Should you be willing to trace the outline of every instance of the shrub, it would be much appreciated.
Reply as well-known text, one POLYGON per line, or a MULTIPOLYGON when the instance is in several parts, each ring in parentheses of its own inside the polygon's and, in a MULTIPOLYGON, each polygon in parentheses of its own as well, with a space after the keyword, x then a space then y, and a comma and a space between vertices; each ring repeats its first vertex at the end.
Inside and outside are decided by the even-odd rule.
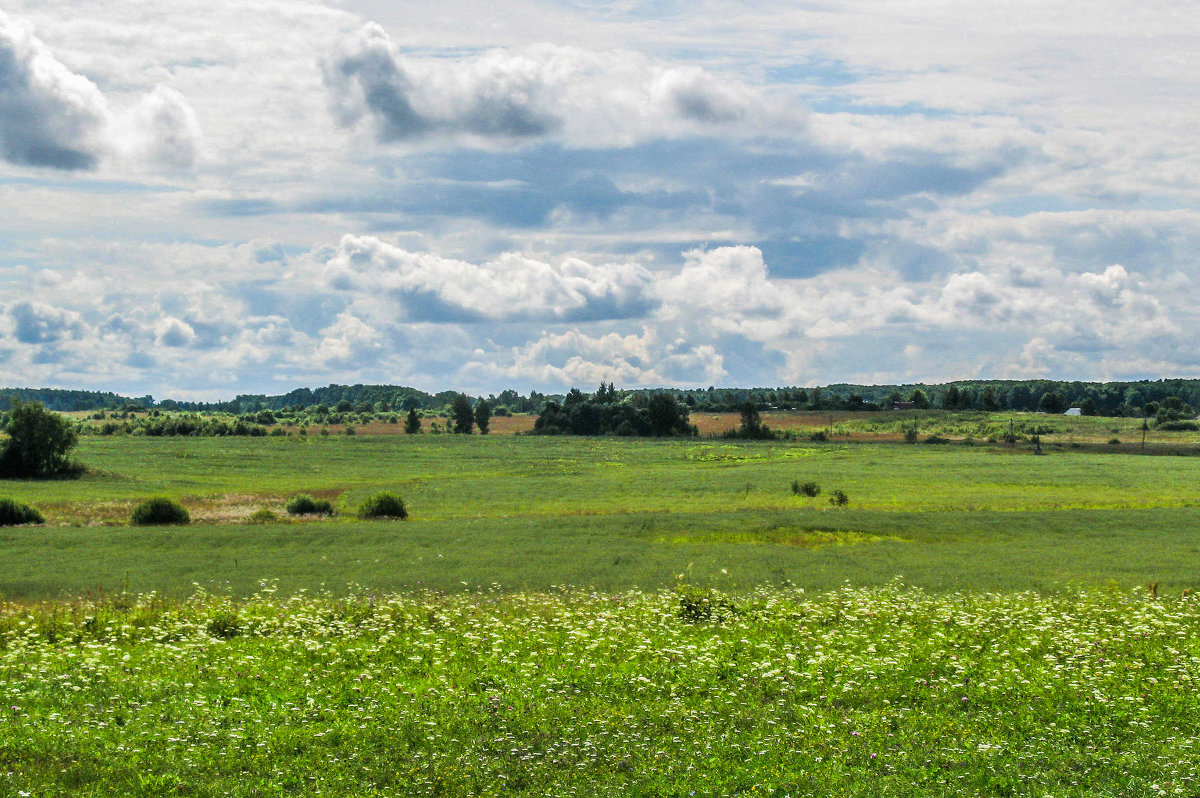
POLYGON ((829 499, 831 505, 838 506, 846 506, 849 502, 847 494, 839 489, 835 491, 834 490, 829 499))
POLYGON ((300 494, 290 499, 285 506, 286 511, 291 515, 324 515, 331 516, 335 513, 331 502, 326 499, 316 499, 306 494, 300 494))
POLYGON ((373 518, 407 518, 408 514, 403 501, 400 497, 390 492, 383 491, 371 495, 358 507, 357 516, 364 519, 373 518))
POLYGON ((131 524, 139 526, 164 525, 185 525, 190 523, 190 516, 187 510, 177 502, 169 498, 160 496, 147 499, 143 501, 135 507, 131 516, 131 524))
POLYGON ((904 440, 906 443, 913 444, 918 442, 919 435, 916 427, 911 427, 904 430, 904 440))
POLYGON ((44 518, 38 510, 30 506, 8 498, 0 498, 0 526, 11 526, 27 524, 44 524, 44 518))
POLYGON ((254 524, 263 524, 275 522, 281 519, 274 511, 266 507, 261 507, 248 517, 248 522, 254 524))
POLYGON ((1178 420, 1176 421, 1169 421, 1157 424, 1156 426, 1158 430, 1169 431, 1195 431, 1200 430, 1200 424, 1194 421, 1188 421, 1178 420))
POLYGON ((950 443, 949 439, 936 434, 931 434, 925 438, 924 443, 937 445, 950 443))
POLYGON ((814 497, 820 494, 820 487, 815 481, 807 481, 802 483, 795 479, 791 485, 791 490, 794 495, 803 495, 809 497, 814 497))
POLYGON ((1121 442, 1119 438, 1113 438, 1109 439, 1108 444, 1113 445, 1119 445, 1121 442))
POLYGON ((824 430, 819 430, 811 434, 811 440, 815 442, 825 442, 828 440, 828 436, 824 430))

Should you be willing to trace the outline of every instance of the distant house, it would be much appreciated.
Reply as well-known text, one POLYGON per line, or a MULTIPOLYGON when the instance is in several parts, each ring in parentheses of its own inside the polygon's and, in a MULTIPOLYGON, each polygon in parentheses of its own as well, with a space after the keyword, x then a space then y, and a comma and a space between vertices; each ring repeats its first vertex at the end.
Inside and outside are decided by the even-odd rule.
POLYGON ((893 402, 893 410, 908 410, 915 409, 915 402, 902 402, 893 402))
POLYGON ((1082 416, 1081 408, 1077 407, 1071 407, 1066 410, 1063 414, 1065 416, 1082 416))

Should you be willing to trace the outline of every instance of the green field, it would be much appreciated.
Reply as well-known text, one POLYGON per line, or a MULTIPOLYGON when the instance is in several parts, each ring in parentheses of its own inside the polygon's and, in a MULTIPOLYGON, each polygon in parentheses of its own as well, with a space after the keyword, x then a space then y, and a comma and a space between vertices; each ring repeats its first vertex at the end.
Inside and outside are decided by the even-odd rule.
POLYGON ((66 597, 124 588, 184 597, 195 585, 243 596, 270 578, 284 590, 345 589, 352 584, 385 591, 416 588, 525 590, 563 585, 610 590, 668 587, 680 579, 730 590, 785 583, 812 589, 885 584, 899 574, 907 583, 929 589, 1044 590, 1111 583, 1126 587, 1156 582, 1173 591, 1200 585, 1200 457, 1148 455, 1064 446, 1038 458, 1027 447, 850 443, 753 442, 424 435, 290 438, 84 438, 78 456, 93 470, 80 480, 0 482, 3 493, 43 509, 47 526, 0 529, 0 594, 18 600, 66 597), (332 498, 344 513, 331 520, 252 525, 245 519, 263 505, 280 512, 288 496, 301 491, 332 498), (187 528, 140 528, 126 526, 132 504, 154 493, 181 499, 197 521, 187 528), (404 522, 357 521, 345 511, 376 489, 397 490, 406 500, 412 517, 404 522), (792 495, 792 481, 816 481, 824 491, 814 499, 792 495), (826 498, 837 488, 849 495, 848 507, 832 507, 826 498))
POLYGON ((1064 439, 1037 457, 1027 447, 909 444, 862 439, 827 442, 362 435, 260 438, 87 437, 77 454, 91 469, 81 480, 5 481, 0 493, 40 507, 47 525, 0 528, 0 794, 18 796, 521 795, 1193 796, 1199 794, 1200 604, 1189 592, 1200 584, 1199 461, 1189 440, 1146 450, 1064 439), (333 519, 251 524, 248 516, 300 492, 330 498, 341 512, 333 519), (193 513, 190 527, 130 527, 132 505, 154 493, 176 497, 193 513), (405 521, 357 521, 349 511, 380 488, 404 495, 411 517, 405 521), (792 481, 819 483, 817 498, 793 495, 792 481), (827 501, 836 489, 850 496, 845 508, 827 501))

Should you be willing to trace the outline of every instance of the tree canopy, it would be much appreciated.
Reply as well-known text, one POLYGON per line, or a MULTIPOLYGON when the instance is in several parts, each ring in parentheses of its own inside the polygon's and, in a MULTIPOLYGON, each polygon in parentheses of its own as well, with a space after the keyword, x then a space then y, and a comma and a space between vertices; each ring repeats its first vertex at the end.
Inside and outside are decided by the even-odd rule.
POLYGON ((13 401, 8 417, 6 429, 9 439, 0 445, 0 475, 7 477, 26 478, 48 477, 76 473, 81 469, 69 459, 70 452, 77 443, 77 435, 73 425, 68 419, 35 402, 24 402, 18 399, 13 401))

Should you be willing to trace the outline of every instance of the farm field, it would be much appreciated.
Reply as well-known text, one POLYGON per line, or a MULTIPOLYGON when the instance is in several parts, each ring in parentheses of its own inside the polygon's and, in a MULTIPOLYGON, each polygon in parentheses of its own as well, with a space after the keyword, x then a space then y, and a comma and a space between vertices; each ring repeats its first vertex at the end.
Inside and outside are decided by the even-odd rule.
POLYGON ((1160 457, 1088 439, 1077 432, 1036 457, 1027 445, 898 444, 881 429, 827 442, 379 435, 242 438, 85 437, 77 454, 92 470, 80 480, 4 481, 3 493, 41 508, 46 526, 0 528, 0 794, 33 796, 562 795, 1196 795, 1200 604, 1189 592, 1200 584, 1200 463, 1187 439, 1156 443, 1160 457), (249 523, 250 514, 301 492, 331 499, 342 513, 333 519, 249 523), (154 493, 179 498, 195 519, 188 527, 129 527, 134 502, 154 493), (359 521, 347 511, 380 488, 401 493, 412 515, 407 521, 359 521), (793 481, 819 484, 815 498, 794 494, 793 481), (836 489, 850 497, 842 508, 827 501, 836 489))
MULTIPOLYGON (((0 594, 22 600, 68 597, 122 587, 183 597, 196 585, 246 596, 264 579, 278 579, 281 590, 343 590, 352 583, 374 589, 543 589, 563 584, 609 590, 668 587, 681 578, 730 590, 784 582, 811 589, 884 584, 897 576, 926 589, 1054 589, 1079 585, 1159 583, 1177 591, 1200 584, 1200 505, 1196 491, 1200 457, 1146 457, 1105 445, 1055 448, 1040 458, 1019 447, 847 442, 592 439, 497 436, 330 436, 325 437, 211 438, 84 437, 78 455, 93 471, 80 480, 4 482, 6 494, 39 507, 48 519, 45 527, 0 529, 0 594), (133 503, 154 493, 172 496, 187 505, 195 522, 187 528, 142 528, 126 526, 133 503), (405 498, 412 517, 406 521, 357 521, 344 514, 370 492, 393 489, 405 498), (332 520, 288 522, 282 508, 287 498, 301 491, 332 499, 345 513, 332 520), (265 506, 284 516, 279 523, 249 524, 250 513, 265 506), (792 482, 815 481, 824 491, 814 498, 793 495, 792 482), (833 508, 827 499, 835 489, 847 493, 849 505, 833 508)), ((1190 446, 1177 444, 1172 451, 1190 455, 1190 446)))

